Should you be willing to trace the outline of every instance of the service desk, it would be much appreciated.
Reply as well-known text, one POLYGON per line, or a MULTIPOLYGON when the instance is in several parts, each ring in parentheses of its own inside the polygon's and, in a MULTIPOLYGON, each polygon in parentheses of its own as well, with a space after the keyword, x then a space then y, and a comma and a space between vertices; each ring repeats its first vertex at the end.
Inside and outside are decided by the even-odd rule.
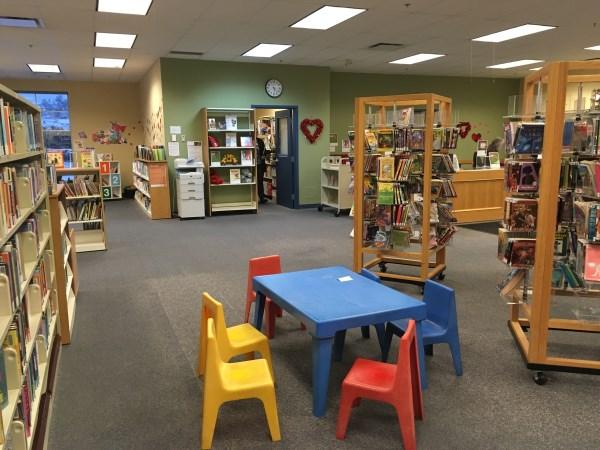
POLYGON ((453 213, 459 224, 498 221, 503 218, 504 200, 504 169, 475 169, 473 170, 461 170, 454 174, 453 180, 457 196, 454 202, 453 213))

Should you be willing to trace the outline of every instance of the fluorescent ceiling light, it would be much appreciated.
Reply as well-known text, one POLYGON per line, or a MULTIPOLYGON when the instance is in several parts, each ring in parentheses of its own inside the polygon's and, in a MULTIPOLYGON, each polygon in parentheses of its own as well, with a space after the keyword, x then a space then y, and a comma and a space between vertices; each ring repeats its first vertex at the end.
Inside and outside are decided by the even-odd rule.
POLYGON ((124 66, 125 62, 125 59, 102 58, 94 58, 94 67, 99 68, 116 68, 120 69, 124 66))
POLYGON ((600 45, 598 45, 594 46, 585 48, 587 50, 589 50, 600 51, 600 45))
POLYGON ((27 64, 30 69, 32 72, 41 73, 61 73, 60 67, 58 65, 52 64, 27 64))
POLYGON ((540 63, 544 61, 540 60, 537 60, 523 59, 525 60, 521 60, 504 63, 494 65, 490 66, 487 66, 487 68, 494 69, 506 69, 523 66, 527 65, 540 63))
POLYGON ((420 53, 415 55, 389 62, 392 64, 397 64, 410 65, 430 60, 446 56, 447 55, 439 54, 420 53))
POLYGON ((31 28, 40 28, 40 23, 38 19, 32 18, 8 17, 0 17, 0 26, 10 27, 31 28))
POLYGON ((135 34, 104 33, 101 32, 95 32, 95 46, 98 47, 116 48, 131 49, 136 39, 137 35, 135 34))
POLYGON ((246 52, 241 56, 259 57, 268 58, 273 56, 293 46, 292 45, 282 44, 269 44, 261 43, 246 52))
POLYGON ((517 38, 537 33, 556 28, 555 26, 535 25, 529 24, 519 26, 473 39, 473 41, 498 43, 517 38))
POLYGON ((290 27, 311 29, 326 30, 359 14, 365 12, 366 9, 342 7, 330 6, 323 6, 323 7, 297 22, 290 27))
POLYGON ((149 9, 153 0, 97 0, 97 11, 100 12, 125 14, 140 15, 147 15, 149 9))
POLYGON ((544 67, 538 67, 529 69, 531 71, 538 71, 542 69, 544 67))

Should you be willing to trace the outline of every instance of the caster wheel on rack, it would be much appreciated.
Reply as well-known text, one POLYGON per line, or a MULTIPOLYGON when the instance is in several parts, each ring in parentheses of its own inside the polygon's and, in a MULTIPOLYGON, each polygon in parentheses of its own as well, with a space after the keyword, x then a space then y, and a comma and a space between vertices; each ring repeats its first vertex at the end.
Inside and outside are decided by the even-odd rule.
POLYGON ((380 263, 379 264, 380 271, 384 273, 387 272, 387 268, 386 263, 382 263, 384 262, 380 263))
POLYGON ((547 383, 548 379, 544 372, 539 371, 537 372, 536 372, 533 378, 534 382, 539 385, 544 385, 547 383))
POLYGON ((317 209, 318 209, 319 212, 322 212, 323 210, 323 205, 319 205, 317 209))
POLYGON ((445 278, 445 274, 446 273, 442 272, 438 274, 437 279, 439 281, 443 281, 445 278))
POLYGON ((340 211, 339 210, 335 212, 335 217, 339 217, 340 215, 340 211))

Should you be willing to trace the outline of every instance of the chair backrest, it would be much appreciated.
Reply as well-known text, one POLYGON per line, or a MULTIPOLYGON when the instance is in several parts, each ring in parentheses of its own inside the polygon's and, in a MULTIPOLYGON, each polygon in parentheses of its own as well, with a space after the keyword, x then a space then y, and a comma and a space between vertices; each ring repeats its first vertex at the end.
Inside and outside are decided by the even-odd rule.
POLYGON ((413 392, 420 392, 421 388, 419 363, 418 358, 418 352, 416 336, 416 325, 414 320, 409 320, 408 326, 405 332, 401 338, 398 353, 396 372, 393 389, 397 391, 404 388, 409 381, 413 388, 413 392))
POLYGON ((427 304, 427 319, 446 329, 457 325, 455 297, 454 289, 434 281, 427 280, 425 284, 423 301, 427 304))
POLYGON ((220 351, 218 339, 218 334, 215 328, 215 322, 213 318, 208 318, 207 322, 207 349, 206 372, 207 383, 205 386, 205 390, 209 383, 214 383, 220 379, 220 367, 225 364, 220 354, 220 351))
POLYGON ((281 261, 279 255, 269 255, 271 256, 258 257, 250 259, 248 265, 247 290, 247 300, 253 300, 255 295, 253 288, 253 277, 263 275, 269 275, 281 273, 281 261))
MULTIPOLYGON (((207 333, 207 324, 209 319, 213 319, 216 330, 216 337, 219 342, 219 345, 224 349, 229 348, 229 342, 226 335, 226 325, 222 303, 221 303, 216 300, 208 293, 204 292, 203 295, 202 326, 205 328, 201 332, 207 333)), ((203 335, 207 337, 207 334, 203 335)))
POLYGON ((380 277, 367 269, 363 268, 360 272, 360 275, 373 281, 375 281, 380 283, 381 281, 380 277))

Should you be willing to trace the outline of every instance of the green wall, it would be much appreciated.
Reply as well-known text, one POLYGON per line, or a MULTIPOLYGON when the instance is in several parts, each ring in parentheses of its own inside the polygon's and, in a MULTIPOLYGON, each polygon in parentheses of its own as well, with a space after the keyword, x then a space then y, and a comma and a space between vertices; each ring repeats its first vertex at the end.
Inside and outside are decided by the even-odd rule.
MULTIPOLYGON (((181 125, 187 140, 196 140, 200 138, 200 125, 199 112, 203 107, 240 108, 247 108, 253 105, 298 105, 299 122, 305 118, 321 118, 325 124, 323 135, 315 144, 309 144, 302 134, 299 138, 299 195, 301 204, 318 203, 320 198, 320 158, 328 153, 330 74, 329 68, 267 64, 203 61, 161 58, 161 70, 163 90, 164 119, 166 139, 170 139, 169 130, 170 125, 181 125), (266 81, 271 78, 277 78, 284 84, 283 94, 277 99, 272 99, 266 95, 264 87, 266 81)), ((180 144, 181 155, 185 156, 185 144, 180 144)))
MULTIPOLYGON (((333 133, 338 133, 339 142, 346 137, 349 126, 353 125, 354 97, 431 92, 452 98, 454 120, 470 122, 473 128, 470 134, 476 132, 482 134, 482 138, 490 141, 494 138, 502 136, 502 116, 507 114, 508 97, 518 93, 520 88, 520 79, 504 79, 392 75, 366 74, 331 72, 331 128, 333 133)), ((471 159, 475 145, 470 135, 465 139, 460 141, 457 153, 460 159, 471 159)))

